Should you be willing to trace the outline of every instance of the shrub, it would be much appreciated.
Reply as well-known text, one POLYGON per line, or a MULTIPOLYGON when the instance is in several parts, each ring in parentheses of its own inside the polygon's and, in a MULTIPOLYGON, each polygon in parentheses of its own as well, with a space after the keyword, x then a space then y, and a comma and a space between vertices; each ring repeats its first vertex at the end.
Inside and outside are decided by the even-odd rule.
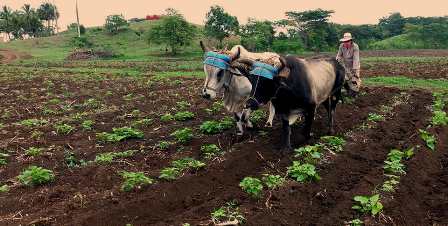
POLYGON ((51 170, 45 169, 41 167, 34 166, 30 166, 25 170, 17 177, 20 182, 24 185, 29 186, 35 186, 44 184, 53 181, 55 176, 51 170))
POLYGON ((183 128, 185 129, 179 129, 172 133, 171 136, 174 136, 179 143, 183 143, 183 144, 187 143, 192 140, 194 136, 193 133, 192 129, 188 128, 183 128))
POLYGON ((154 181, 146 176, 145 176, 143 172, 128 172, 125 171, 121 172, 121 175, 124 180, 124 181, 121 187, 121 190, 127 192, 131 191, 137 188, 138 189, 145 185, 152 184, 154 181))
POLYGON ((250 177, 246 177, 240 182, 239 186, 247 193, 253 197, 257 198, 261 195, 263 188, 262 182, 259 179, 250 177))
POLYGON ((379 201, 379 195, 377 194, 378 195, 368 196, 356 196, 355 195, 354 200, 359 203, 351 208, 354 209, 362 213, 367 213, 369 212, 374 216, 382 211, 383 207, 383 206, 379 201))
POLYGON ((75 36, 77 37, 73 37, 70 42, 71 45, 77 48, 91 48, 93 45, 93 43, 89 41, 87 37, 83 36, 84 37, 79 37, 75 36))
POLYGON ((101 133, 97 133, 97 138, 99 141, 106 142, 119 142, 123 140, 128 139, 135 138, 140 139, 144 137, 144 133, 139 130, 128 127, 123 127, 121 128, 113 128, 113 129, 112 133, 103 132, 101 133))
POLYGON ((123 15, 109 15, 108 17, 107 15, 106 21, 104 27, 108 33, 115 34, 121 29, 129 26, 128 22, 124 19, 123 15))
POLYGON ((293 161, 293 165, 289 167, 288 166, 287 174, 294 179, 299 182, 303 182, 315 180, 320 180, 320 178, 316 171, 316 169, 314 165, 309 164, 305 163, 306 164, 301 164, 297 161, 293 161))

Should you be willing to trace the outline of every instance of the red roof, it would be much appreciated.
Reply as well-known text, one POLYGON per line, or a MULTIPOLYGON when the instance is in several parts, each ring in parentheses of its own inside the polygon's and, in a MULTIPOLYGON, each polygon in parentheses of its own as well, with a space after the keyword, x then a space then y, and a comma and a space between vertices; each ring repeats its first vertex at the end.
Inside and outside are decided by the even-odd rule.
POLYGON ((162 17, 159 15, 147 15, 146 18, 146 20, 158 20, 162 17))

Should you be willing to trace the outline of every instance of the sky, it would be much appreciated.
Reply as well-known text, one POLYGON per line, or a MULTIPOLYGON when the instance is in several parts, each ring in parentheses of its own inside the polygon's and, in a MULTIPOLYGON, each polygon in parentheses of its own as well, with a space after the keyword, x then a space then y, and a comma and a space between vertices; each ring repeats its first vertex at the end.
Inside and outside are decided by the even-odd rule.
MULTIPOLYGON (((347 24, 374 24, 378 22, 378 19, 393 12, 400 12, 404 17, 417 16, 448 16, 448 0, 427 0, 423 1, 419 0, 275 0, 271 1, 261 0, 125 0, 78 0, 80 16, 80 22, 86 26, 98 26, 103 25, 107 15, 116 14, 123 14, 127 20, 134 17, 142 18, 147 15, 162 14, 166 8, 174 8, 180 11, 186 18, 189 21, 196 24, 204 24, 204 19, 206 13, 212 5, 219 5, 232 15, 237 16, 240 23, 245 23, 248 18, 274 20, 283 19, 286 11, 301 11, 319 8, 336 11, 330 20, 333 22, 347 24)), ((46 0, 57 5, 61 15, 59 20, 60 28, 64 29, 69 24, 75 21, 75 0, 46 0)), ((0 0, 0 6, 7 5, 16 10, 27 3, 35 7, 45 1, 43 0, 0 0)))

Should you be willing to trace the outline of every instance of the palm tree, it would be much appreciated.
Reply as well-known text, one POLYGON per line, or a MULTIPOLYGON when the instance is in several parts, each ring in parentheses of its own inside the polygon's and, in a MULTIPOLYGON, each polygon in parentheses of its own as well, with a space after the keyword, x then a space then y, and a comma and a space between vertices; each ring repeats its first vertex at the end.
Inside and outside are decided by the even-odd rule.
POLYGON ((10 34, 12 30, 12 21, 13 17, 11 8, 7 7, 8 6, 3 6, 1 11, 0 12, 0 19, 3 20, 3 29, 2 29, 8 36, 8 38, 10 38, 10 34))
POLYGON ((22 9, 24 13, 24 22, 25 26, 24 27, 25 33, 28 33, 26 34, 31 35, 33 28, 32 29, 31 24, 34 14, 35 14, 34 10, 29 4, 25 4, 22 8, 22 9))

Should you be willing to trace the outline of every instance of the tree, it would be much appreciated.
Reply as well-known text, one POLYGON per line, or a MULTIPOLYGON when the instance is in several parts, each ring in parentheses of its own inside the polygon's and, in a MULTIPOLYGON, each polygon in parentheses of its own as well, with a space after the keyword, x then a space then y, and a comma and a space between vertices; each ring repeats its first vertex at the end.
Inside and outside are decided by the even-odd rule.
POLYGON ((393 13, 388 16, 389 17, 384 17, 379 20, 379 26, 381 29, 383 34, 385 38, 403 34, 405 25, 406 22, 404 17, 399 13, 397 12, 398 13, 393 13))
POLYGON ((59 18, 59 13, 56 6, 50 3, 46 2, 46 3, 41 4, 39 8, 37 9, 37 13, 39 17, 41 20, 45 20, 47 23, 47 31, 49 34, 53 34, 54 32, 54 28, 51 23, 59 18))
POLYGON ((241 43, 251 51, 264 51, 270 48, 272 45, 274 38, 275 31, 272 22, 268 21, 258 21, 254 19, 249 19, 248 23, 240 28, 241 43))
POLYGON ((148 34, 148 43, 161 44, 165 44, 170 48, 173 55, 177 54, 179 48, 190 44, 194 38, 197 32, 195 27, 187 22, 181 14, 177 13, 175 14, 169 14, 161 19, 161 23, 152 27, 148 34))
POLYGON ((37 13, 29 4, 25 4, 22 8, 23 12, 23 27, 24 33, 29 35, 30 37, 34 37, 41 33, 43 29, 43 26, 41 21, 37 13))
POLYGON ((314 50, 319 51, 331 44, 326 41, 331 40, 331 36, 333 32, 332 28, 328 22, 329 19, 334 12, 335 11, 329 10, 317 9, 315 10, 311 10, 300 12, 293 12, 295 11, 286 12, 286 16, 288 17, 288 25, 292 25, 300 36, 306 48, 314 50))
POLYGON ((239 23, 236 17, 231 15, 224 11, 222 7, 216 5, 211 7, 209 12, 206 13, 205 32, 206 36, 214 38, 218 40, 220 44, 220 47, 222 47, 222 42, 225 38, 237 33, 239 25, 239 23))
POLYGON ((9 39, 10 37, 10 35, 13 29, 12 24, 12 19, 13 15, 12 9, 6 6, 4 6, 3 5, 2 10, 0 13, 0 18, 2 21, 1 26, 2 24, 1 30, 7 34, 9 39))
POLYGON ((129 26, 128 22, 124 19, 123 15, 111 15, 106 18, 106 22, 104 26, 107 32, 112 33, 110 34, 115 34, 121 29, 129 26))
POLYGON ((430 23, 432 24, 420 25, 415 25, 407 24, 405 28, 406 34, 408 34, 411 39, 415 41, 424 41, 427 48, 448 48, 448 23, 430 23))

